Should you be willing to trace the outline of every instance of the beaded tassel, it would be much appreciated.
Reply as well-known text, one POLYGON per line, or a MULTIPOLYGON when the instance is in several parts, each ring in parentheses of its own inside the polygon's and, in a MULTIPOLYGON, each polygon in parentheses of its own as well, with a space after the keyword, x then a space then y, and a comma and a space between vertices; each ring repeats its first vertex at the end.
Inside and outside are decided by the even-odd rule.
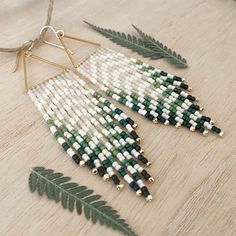
POLYGON ((191 87, 185 83, 183 78, 172 75, 133 58, 129 58, 122 54, 106 48, 101 47, 77 68, 78 72, 85 76, 87 78, 93 83, 97 85, 108 95, 120 103, 129 107, 133 110, 144 116, 155 123, 161 122, 166 125, 170 124, 176 127, 184 126, 193 131, 198 131, 205 136, 211 131, 223 137, 223 133, 220 128, 216 127, 213 120, 209 117, 202 115, 201 112, 203 108, 193 102, 200 100, 198 98, 191 95, 183 90, 192 91, 191 87))
POLYGON ((47 123, 51 131, 59 143, 69 156, 80 166, 86 166, 92 170, 92 173, 97 174, 105 180, 111 179, 120 191, 124 186, 121 179, 128 183, 138 196, 142 195, 148 200, 153 199, 143 180, 153 182, 154 180, 151 176, 139 163, 149 166, 150 162, 143 156, 143 150, 139 144, 140 138, 135 130, 137 126, 133 120, 129 117, 120 109, 106 99, 100 94, 92 89, 88 89, 84 81, 70 71, 68 71, 56 76, 45 82, 31 89, 27 92, 47 123))

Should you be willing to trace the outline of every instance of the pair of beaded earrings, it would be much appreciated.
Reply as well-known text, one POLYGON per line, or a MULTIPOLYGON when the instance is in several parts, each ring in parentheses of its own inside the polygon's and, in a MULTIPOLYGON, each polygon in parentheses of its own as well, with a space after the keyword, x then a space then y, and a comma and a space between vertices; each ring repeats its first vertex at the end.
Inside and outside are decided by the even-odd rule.
POLYGON ((86 166, 105 180, 111 179, 119 191, 123 189, 125 181, 139 196, 144 196, 149 202, 152 197, 144 181, 154 182, 153 178, 142 165, 150 166, 150 162, 143 155, 143 150, 140 145, 140 138, 136 131, 137 125, 131 118, 102 95, 103 92, 120 103, 125 105, 155 123, 161 122, 166 125, 170 124, 176 127, 184 126, 193 131, 198 131, 207 136, 208 129, 222 136, 223 132, 214 125, 214 121, 210 118, 201 114, 201 107, 193 103, 199 99, 189 94, 183 90, 192 90, 181 77, 175 76, 153 67, 133 58, 129 58, 121 54, 90 41, 67 35, 61 30, 55 31, 50 25, 42 28, 41 32, 46 28, 52 29, 63 46, 47 43, 64 49, 73 65, 77 69, 73 71, 64 66, 37 56, 32 53, 32 47, 23 54, 25 82, 25 87, 30 97, 42 115, 56 139, 71 158, 80 166, 86 166), (35 86, 28 88, 26 61, 29 57, 34 58, 64 69, 63 72, 35 86), (65 46, 64 38, 74 39, 99 46, 97 50, 79 65, 74 62, 70 50, 65 46), (99 92, 93 90, 82 78, 84 77, 99 87, 99 92))

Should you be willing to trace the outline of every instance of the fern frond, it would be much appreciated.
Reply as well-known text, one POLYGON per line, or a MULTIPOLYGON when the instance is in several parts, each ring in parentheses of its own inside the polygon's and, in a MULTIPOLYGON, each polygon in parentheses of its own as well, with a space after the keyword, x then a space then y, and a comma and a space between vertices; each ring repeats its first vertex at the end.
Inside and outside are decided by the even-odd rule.
POLYGON ((91 220, 94 224, 97 222, 108 227, 112 228, 121 232, 125 235, 132 236, 136 236, 136 234, 125 221, 119 215, 117 211, 108 206, 106 202, 102 200, 100 195, 92 195, 93 191, 89 189, 85 186, 80 186, 76 183, 70 182, 70 177, 66 177, 61 173, 55 172, 50 169, 46 169, 43 167, 34 167, 31 171, 29 178, 29 185, 31 192, 38 191, 39 195, 42 195, 46 193, 47 197, 61 203, 64 209, 67 209, 72 212, 75 208, 80 216, 84 212, 86 219, 91 220))
POLYGON ((134 36, 129 35, 131 34, 125 35, 127 34, 123 33, 109 29, 105 29, 90 23, 86 21, 83 21, 87 24, 94 30, 100 33, 104 36, 108 38, 113 42, 119 45, 130 49, 135 52, 144 57, 147 57, 153 59, 158 59, 162 58, 162 55, 161 55, 152 49, 146 46, 143 40, 134 36))
POLYGON ((155 51, 160 55, 164 57, 171 63, 180 68, 185 68, 187 67, 187 63, 186 59, 182 57, 182 56, 166 46, 157 40, 141 31, 141 30, 134 25, 132 25, 134 28, 139 34, 143 40, 146 46, 155 51))

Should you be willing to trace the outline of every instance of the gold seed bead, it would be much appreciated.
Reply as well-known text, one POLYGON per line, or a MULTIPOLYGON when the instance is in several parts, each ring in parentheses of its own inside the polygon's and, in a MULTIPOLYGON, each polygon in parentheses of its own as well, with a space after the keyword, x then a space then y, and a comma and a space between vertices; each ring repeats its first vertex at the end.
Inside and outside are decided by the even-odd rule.
POLYGON ((185 78, 182 78, 182 82, 186 81, 185 80, 185 78))
POLYGON ((105 181, 109 180, 109 175, 107 174, 106 173, 103 177, 104 182, 105 181))
POLYGON ((169 121, 167 119, 164 123, 164 125, 167 125, 165 126, 169 125, 169 121))
POLYGON ((214 125, 216 123, 214 122, 216 121, 212 120, 211 119, 210 124, 214 125))
POLYGON ((138 126, 135 122, 132 126, 135 130, 138 126))
POLYGON ((142 193, 140 189, 136 191, 136 195, 140 197, 142 193))
POLYGON ((208 131, 206 129, 203 133, 203 136, 207 137, 206 136, 208 135, 208 131))
POLYGON ((92 171, 93 174, 97 174, 98 172, 99 171, 95 168, 93 168, 92 171))
POLYGON ((158 122, 157 118, 154 118, 153 121, 154 124, 157 124, 158 122))
POLYGON ((154 182, 154 179, 155 178, 151 177, 147 180, 152 183, 154 182))
POLYGON ((119 184, 118 186, 117 184, 117 188, 119 191, 123 190, 123 189, 125 185, 123 184, 119 184))
POLYGON ((195 131, 195 127, 191 126, 190 129, 190 131, 194 132, 195 131))
POLYGON ((188 91, 192 91, 192 87, 188 87, 187 91, 188 89, 188 91))
POLYGON ((205 109, 202 107, 200 107, 200 111, 203 111, 205 109))
POLYGON ((146 164, 147 166, 151 166, 151 162, 149 160, 146 164))
POLYGON ((81 160, 79 164, 81 166, 79 167, 84 167, 85 165, 85 161, 81 160))
POLYGON ((223 137, 224 133, 222 130, 219 134, 220 137, 223 137))
POLYGON ((135 140, 139 143, 140 143, 141 139, 140 137, 135 140))
POLYGON ((197 98, 195 99, 197 102, 200 101, 199 97, 195 97, 197 98))
POLYGON ((152 196, 150 195, 149 194, 146 198, 146 200, 150 202, 151 200, 152 202, 152 196))
POLYGON ((139 152, 141 153, 139 154, 141 154, 145 153, 144 152, 143 148, 142 150, 141 148, 139 152))
POLYGON ((181 124, 180 123, 176 123, 175 127, 178 128, 182 127, 181 126, 181 124))

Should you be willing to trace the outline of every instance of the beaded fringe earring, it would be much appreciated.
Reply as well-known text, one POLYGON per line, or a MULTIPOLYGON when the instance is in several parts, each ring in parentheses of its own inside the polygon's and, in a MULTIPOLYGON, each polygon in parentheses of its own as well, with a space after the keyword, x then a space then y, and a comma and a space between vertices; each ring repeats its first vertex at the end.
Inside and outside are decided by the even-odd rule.
POLYGON ((214 122, 211 118, 201 114, 202 108, 194 103, 200 99, 191 95, 183 90, 191 91, 193 89, 185 83, 183 78, 172 75, 159 69, 157 69, 139 60, 133 58, 129 58, 122 54, 107 48, 101 47, 86 60, 77 68, 77 71, 99 87, 103 91, 108 95, 120 103, 129 107, 133 110, 144 116, 155 123, 161 122, 166 125, 170 124, 176 127, 184 126, 193 131, 198 131, 205 136, 208 134, 208 130, 212 131, 222 137, 223 133, 220 128, 214 126, 214 122))
POLYGON ((135 130, 137 126, 131 118, 97 92, 88 88, 87 84, 71 71, 66 71, 28 90, 28 94, 44 118, 53 134, 62 147, 73 160, 80 166, 88 166, 94 174, 98 174, 105 180, 111 179, 120 191, 124 186, 117 174, 135 191, 138 196, 144 196, 149 202, 152 198, 148 189, 142 180, 153 182, 154 180, 151 176, 139 163, 145 164, 148 167, 151 163, 142 155, 143 151, 139 144, 140 138, 135 130))
POLYGON ((133 58, 129 58, 121 54, 90 41, 67 35, 61 30, 56 31, 52 26, 44 26, 40 33, 46 28, 50 28, 59 40, 62 46, 47 41, 50 45, 64 49, 73 65, 77 69, 75 73, 71 71, 67 67, 32 54, 33 43, 28 51, 23 53, 23 58, 25 81, 25 88, 34 103, 43 116, 53 134, 62 147, 73 160, 80 166, 88 166, 94 174, 98 174, 105 180, 111 179, 120 191, 124 186, 118 175, 135 191, 138 196, 143 196, 149 201, 153 198, 143 180, 154 182, 153 178, 141 165, 149 166, 151 164, 143 155, 143 150, 139 144, 140 138, 135 130, 137 126, 135 122, 121 110, 104 97, 98 92, 90 88, 78 75, 82 75, 98 86, 105 93, 120 103, 127 106, 155 123, 161 122, 166 125, 171 124, 177 127, 184 126, 193 131, 198 131, 207 136, 208 130, 215 132, 220 136, 224 134, 218 127, 214 126, 214 121, 200 113, 203 108, 193 103, 199 99, 183 91, 192 89, 184 81, 184 79, 162 71, 133 58), (66 70, 64 72, 28 90, 26 63, 27 56, 36 59, 66 70), (65 45, 63 38, 72 39, 99 46, 97 50, 79 65, 74 62, 69 49, 65 45))

